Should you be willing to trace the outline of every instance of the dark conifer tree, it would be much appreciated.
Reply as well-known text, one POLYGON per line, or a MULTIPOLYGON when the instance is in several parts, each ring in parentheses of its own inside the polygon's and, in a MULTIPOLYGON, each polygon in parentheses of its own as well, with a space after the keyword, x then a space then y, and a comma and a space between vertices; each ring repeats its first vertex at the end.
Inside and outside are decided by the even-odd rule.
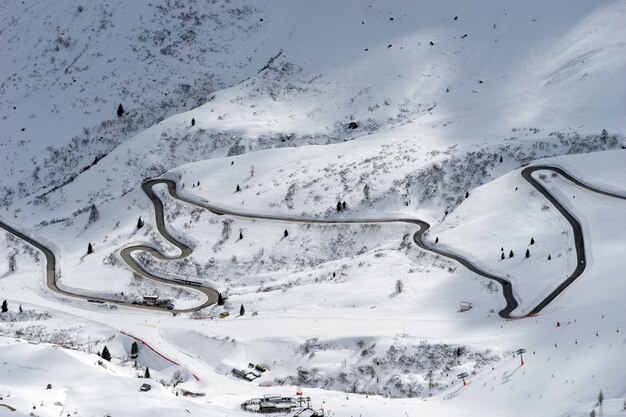
POLYGON ((437 236, 435 241, 436 245, 439 241, 439 239, 437 236))
POLYGON ((514 256, 514 254, 512 250, 510 250, 509 254, 509 258, 515 257, 514 256))
POLYGON ((94 222, 98 220, 99 218, 99 212, 96 207, 95 204, 92 204, 90 208, 89 222, 94 222))
POLYGON ((337 205, 337 211, 340 212, 342 207, 341 202, 338 202, 337 205))
POLYGON ((195 126, 195 118, 192 118, 191 123, 192 126, 195 126))
POLYGON ((531 236, 530 245, 533 245, 535 242, 534 238, 532 237, 531 236))
POLYGON ((243 234, 240 230, 239 239, 242 240, 243 238, 243 234))
POLYGON ((123 107, 120 103, 117 109, 117 113, 118 117, 122 117, 125 112, 125 111, 123 107))
POLYGON ((245 313, 245 309, 243 303, 240 308, 240 316, 243 316, 245 313))
POLYGON ((19 306, 19 310, 18 308, 19 313, 23 313, 23 309, 21 303, 19 306))
POLYGON ((527 248, 525 255, 526 258, 529 258, 530 256, 529 248, 528 250, 527 248))
POLYGON ((91 243, 88 243, 87 254, 92 254, 93 252, 93 248, 91 243))
POLYGON ((467 191, 466 190, 465 198, 468 198, 469 196, 469 192, 467 191))
POLYGON ((146 368, 144 375, 144 378, 151 378, 151 377, 150 373, 149 368, 146 368))
POLYGON ((141 229, 144 225, 144 222, 141 217, 139 217, 137 223, 137 229, 141 229))
POLYGON ((2 303, 1 310, 0 310, 3 314, 4 313, 8 312, 8 305, 7 300, 4 300, 2 303))
POLYGON ((285 229, 284 232, 284 236, 285 238, 288 237, 289 233, 287 229, 285 229))
POLYGON ((347 209, 347 205, 345 201, 342 203, 342 209, 345 210, 347 209))
POLYGON ((236 192, 240 192, 241 190, 240 186, 238 183, 236 187, 236 192))
POLYGON ((102 359, 106 360, 107 361, 111 361, 111 355, 107 347, 105 345, 104 347, 101 354, 102 359))
POLYGON ((138 357, 139 353, 138 345, 136 341, 134 341, 131 346, 131 348, 130 355, 132 359, 134 359, 138 357))
POLYGON ((505 258, 505 256, 503 252, 501 254, 501 260, 504 260, 505 258))
POLYGON ((547 259, 550 260, 552 259, 550 254, 547 259))
POLYGON ((224 299, 221 293, 218 293, 218 299, 217 304, 221 306, 223 306, 225 303, 224 299))

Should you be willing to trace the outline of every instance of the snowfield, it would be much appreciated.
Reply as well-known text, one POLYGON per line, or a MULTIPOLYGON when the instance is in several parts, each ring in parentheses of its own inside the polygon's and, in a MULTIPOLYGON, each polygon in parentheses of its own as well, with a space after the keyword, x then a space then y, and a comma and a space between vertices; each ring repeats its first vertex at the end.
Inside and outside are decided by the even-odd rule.
POLYGON ((553 416, 623 415, 626 406, 624 281, 626 208, 626 115, 626 60, 626 3, 618 1, 517 2, 488 0, 478 5, 456 0, 442 2, 268 1, 257 4, 242 0, 81 3, 75 0, 2 2, 0 49, 5 60, 0 70, 0 222, 30 236, 54 252, 57 286, 90 300, 64 296, 47 288, 45 255, 9 232, 0 234, 0 302, 6 300, 6 312, 0 312, 0 415, 77 416, 159 415, 247 416, 240 403, 267 394, 293 395, 301 389, 327 417, 432 416, 553 416), (511 315, 523 317, 572 274, 579 264, 573 228, 555 206, 521 175, 523 168, 535 165, 558 166, 590 187, 616 194, 610 197, 576 185, 551 170, 531 174, 582 226, 586 270, 536 316, 505 320, 497 314, 507 305, 502 286, 456 261, 418 246, 419 220, 431 225, 423 237, 426 246, 460 256, 481 270, 509 281, 519 305, 511 315), (159 233, 155 205, 140 186, 149 177, 174 181, 179 200, 162 184, 154 186, 155 198, 164 204, 164 228, 181 246, 159 233), (171 281, 171 286, 131 270, 120 251, 139 244, 155 249, 165 260, 139 250, 131 256, 146 272, 171 281), (176 310, 135 308, 146 295, 172 300, 176 310), (220 292, 224 302, 199 309, 208 297, 198 285, 220 292), (258 364, 265 368, 253 382, 237 377, 232 369, 248 372, 258 364), (138 344, 139 356, 131 358, 133 342, 138 344), (105 345, 113 358, 102 358, 105 345), (456 375, 467 373, 465 386, 456 375))

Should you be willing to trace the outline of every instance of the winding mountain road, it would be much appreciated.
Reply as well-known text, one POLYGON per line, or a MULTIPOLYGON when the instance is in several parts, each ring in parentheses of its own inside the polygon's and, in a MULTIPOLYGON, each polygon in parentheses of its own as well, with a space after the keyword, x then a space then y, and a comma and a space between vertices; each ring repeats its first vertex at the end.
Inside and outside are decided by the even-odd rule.
MULTIPOLYGON (((161 260, 173 260, 185 258, 192 253, 192 249, 169 234, 165 226, 163 204, 153 190, 154 185, 164 184, 172 198, 209 211, 217 215, 228 215, 244 218, 306 224, 361 224, 406 223, 416 225, 420 228, 413 236, 414 243, 422 249, 456 261, 474 273, 497 282, 502 286, 506 306, 497 314, 506 319, 521 318, 535 315, 548 305, 581 275, 586 267, 584 239, 580 223, 551 193, 531 175, 537 171, 552 171, 583 189, 610 197, 626 200, 626 196, 598 189, 577 179, 561 168, 549 165, 536 165, 523 168, 521 176, 554 205, 570 224, 574 233, 577 261, 576 269, 554 290, 526 314, 512 317, 511 313, 519 306, 514 296, 511 281, 481 269, 459 254, 444 251, 435 245, 428 244, 422 239, 431 226, 420 219, 400 218, 323 219, 248 213, 220 207, 209 203, 198 201, 178 193, 175 181, 167 179, 152 179, 142 183, 142 189, 154 205, 156 226, 160 234, 169 242, 180 250, 180 256, 166 256, 153 246, 137 245, 122 248, 120 255, 130 268, 143 277, 169 285, 184 287, 203 293, 207 299, 201 304, 192 308, 172 310, 176 312, 189 312, 199 310, 217 302, 218 294, 214 288, 190 280, 173 280, 157 276, 145 269, 131 257, 133 252, 140 251, 146 252, 161 260)), ((56 260, 53 252, 42 243, 0 221, 0 227, 37 248, 44 253, 46 260, 46 282, 49 289, 64 296, 147 309, 164 310, 164 306, 149 306, 118 300, 105 299, 94 295, 89 296, 58 288, 56 280, 56 260)))

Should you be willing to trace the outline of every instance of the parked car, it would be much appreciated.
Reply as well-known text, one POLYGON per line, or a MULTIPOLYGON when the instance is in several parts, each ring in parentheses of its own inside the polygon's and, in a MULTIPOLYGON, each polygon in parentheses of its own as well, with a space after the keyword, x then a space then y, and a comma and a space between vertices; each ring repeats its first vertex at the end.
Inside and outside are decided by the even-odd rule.
POLYGON ((147 392, 147 391, 151 390, 151 385, 146 383, 143 383, 139 389, 139 391, 143 392, 147 392))

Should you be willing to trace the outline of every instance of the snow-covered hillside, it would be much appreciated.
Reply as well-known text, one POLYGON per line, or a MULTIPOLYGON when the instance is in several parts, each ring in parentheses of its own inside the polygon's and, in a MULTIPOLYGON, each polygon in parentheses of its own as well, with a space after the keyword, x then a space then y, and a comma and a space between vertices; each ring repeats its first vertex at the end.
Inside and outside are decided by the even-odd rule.
POLYGON ((0 224, 17 231, 0 235, 0 302, 6 299, 8 312, 0 312, 0 412, 15 407, 14 415, 129 415, 249 415, 239 407, 243 401, 274 392, 292 396, 299 385, 328 416, 488 415, 587 416, 604 392, 603 415, 621 415, 626 392, 625 376, 617 371, 624 355, 624 240, 626 200, 625 102, 626 4, 620 1, 513 2, 320 1, 166 0, 98 3, 28 0, 3 3, 0 21, 0 201, 0 224), (540 188, 522 176, 523 167, 542 164, 561 168, 590 187, 585 189, 548 168, 532 173, 540 188), (498 315, 509 303, 506 287, 486 275, 509 281, 519 320, 505 320, 498 315), (582 267, 584 272, 543 307, 537 316, 523 318, 582 267), (231 374, 251 365, 268 368, 252 383, 231 374), (139 245, 152 251, 131 254, 140 269, 131 270, 120 251, 139 245), (195 309, 209 298, 199 287, 215 289, 223 303, 195 309), (141 183, 155 176, 175 182, 153 186, 154 201, 141 183), (143 305, 153 296, 172 301, 173 311, 143 305), (561 210, 559 204, 581 225, 584 245, 561 210), (44 254, 18 236, 21 231, 52 253, 44 254), (140 390, 146 366, 152 373, 149 393, 140 390), (141 346, 136 366, 130 356, 133 341, 141 346), (107 345, 112 362, 97 357, 107 345), (436 252, 460 256, 469 266, 436 252), (150 273, 178 285, 150 280, 150 273), (524 366, 515 351, 526 348, 524 366), (85 298, 60 294, 53 286, 85 298), (467 387, 456 377, 467 372, 467 387), (549 202, 541 187, 559 202, 549 202))

